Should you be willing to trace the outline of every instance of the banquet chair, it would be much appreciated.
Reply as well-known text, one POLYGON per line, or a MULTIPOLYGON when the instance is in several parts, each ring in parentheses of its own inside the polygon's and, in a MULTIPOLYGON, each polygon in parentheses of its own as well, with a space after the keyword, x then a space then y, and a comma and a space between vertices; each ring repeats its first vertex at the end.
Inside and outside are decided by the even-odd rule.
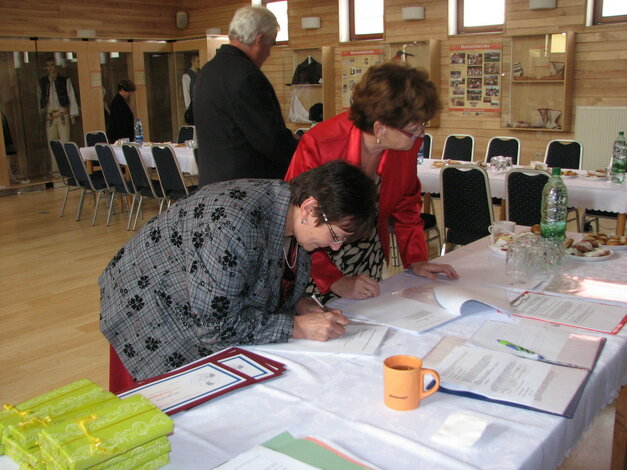
MULTIPOLYGON (((581 169, 582 162, 583 148, 580 142, 573 140, 562 139, 558 140, 552 140, 547 144, 544 162, 549 168, 556 167, 564 169, 581 169)), ((576 221, 578 231, 582 231, 583 223, 580 223, 580 215, 578 209, 573 207, 568 207, 568 213, 574 213, 573 217, 567 218, 567 222, 576 221)))
POLYGON ((80 154, 78 146, 73 142, 65 142, 63 145, 75 178, 82 190, 76 217, 76 221, 79 221, 83 205, 86 192, 89 191, 96 195, 95 207, 91 226, 95 225, 101 194, 107 190, 107 186, 103 176, 100 172, 90 175, 80 154))
POLYGON ((426 159, 430 159, 432 154, 432 143, 433 139, 431 134, 427 133, 425 133, 423 140, 422 151, 423 149, 423 158, 426 159))
POLYGON ((79 189, 79 186, 75 178, 69 163, 66 153, 60 140, 50 140, 49 145, 58 167, 59 172, 66 187, 66 191, 64 197, 61 210, 60 217, 63 217, 69 191, 79 189))
POLYGON ((164 198, 166 199, 168 208, 170 207, 171 201, 181 199, 197 189, 196 185, 186 185, 173 149, 170 145, 152 145, 152 151, 164 198))
POLYGON ((558 167, 564 169, 581 169, 583 149, 582 145, 578 141, 572 140, 561 139, 559 140, 552 140, 547 144, 544 162, 548 167, 558 167))
POLYGON ((486 150, 485 163, 489 163, 494 156, 503 156, 512 157, 512 165, 517 165, 520 157, 520 142, 518 138, 506 136, 495 136, 489 140, 486 150))
POLYGON ((447 135, 443 149, 442 159, 458 160, 472 162, 474 159, 474 139, 472 135, 456 134, 447 135))
POLYGON ((465 245, 490 234, 488 228, 493 222, 493 213, 491 201, 491 194, 487 172, 482 168, 467 164, 445 166, 440 174, 445 235, 441 255, 445 254, 449 245, 465 245))
POLYGON ((586 209, 583 216, 582 224, 581 228, 581 232, 591 231, 592 224, 594 223, 596 233, 601 232, 600 227, 600 218, 612 219, 616 220, 618 214, 614 212, 599 210, 586 209))
MULTIPOLYGON (((420 213, 423 221, 423 228, 426 238, 427 244, 434 240, 438 240, 438 252, 442 249, 441 234, 437 224, 437 220, 435 214, 420 213)), ((390 222, 390 253, 393 267, 397 267, 401 265, 397 241, 394 230, 394 224, 390 222)))
POLYGON ((541 216, 542 191, 550 176, 548 172, 541 170, 519 169, 512 169, 506 175, 506 181, 505 188, 507 211, 507 220, 512 221, 519 225, 531 226, 535 224, 540 224, 541 216))
POLYGON ((159 201, 159 213, 162 212, 165 200, 161 188, 160 182, 151 178, 149 170, 144 163, 139 150, 136 144, 124 144, 122 148, 135 192, 134 193, 131 208, 135 207, 135 203, 138 197, 134 223, 133 224, 133 230, 136 230, 138 218, 141 211, 144 198, 151 198, 159 201))
POLYGON ((93 131, 85 133, 85 146, 90 147, 94 146, 98 143, 109 143, 106 133, 103 131, 93 131))
POLYGON ((180 126, 177 137, 177 143, 184 143, 188 140, 196 140, 195 126, 191 125, 184 126, 180 126))
MULTIPOLYGON (((134 196, 136 190, 131 183, 126 181, 111 145, 104 143, 97 143, 95 147, 97 155, 108 190, 111 195, 108 214, 107 217, 106 226, 110 226, 110 220, 114 205, 116 195, 120 195, 124 201, 123 195, 134 196)), ((127 226, 127 232, 130 228, 134 206, 132 204, 129 209, 129 216, 127 226)), ((135 198, 132 199, 134 204, 135 198)))

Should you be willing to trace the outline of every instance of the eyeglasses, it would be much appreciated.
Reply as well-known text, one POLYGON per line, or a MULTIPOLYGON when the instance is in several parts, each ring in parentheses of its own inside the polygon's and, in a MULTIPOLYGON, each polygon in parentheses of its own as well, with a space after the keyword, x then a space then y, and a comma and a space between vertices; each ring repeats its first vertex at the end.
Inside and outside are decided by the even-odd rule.
POLYGON ((334 244, 339 244, 343 243, 347 241, 348 237, 342 236, 343 237, 338 237, 332 228, 331 224, 329 222, 327 217, 323 211, 321 214, 330 232, 334 244))
POLYGON ((418 126, 414 132, 412 133, 406 131, 401 129, 396 129, 396 130, 404 135, 409 138, 414 140, 424 135, 426 126, 426 123, 418 123, 418 126))

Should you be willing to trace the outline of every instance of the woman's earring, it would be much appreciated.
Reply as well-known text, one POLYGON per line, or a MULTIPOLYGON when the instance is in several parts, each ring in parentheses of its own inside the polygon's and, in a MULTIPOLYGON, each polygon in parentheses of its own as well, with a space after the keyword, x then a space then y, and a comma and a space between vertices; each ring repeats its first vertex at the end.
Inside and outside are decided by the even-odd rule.
POLYGON ((381 142, 379 137, 377 137, 376 142, 379 146, 381 142))
POLYGON ((303 218, 301 218, 300 223, 303 224, 307 224, 307 219, 303 218))

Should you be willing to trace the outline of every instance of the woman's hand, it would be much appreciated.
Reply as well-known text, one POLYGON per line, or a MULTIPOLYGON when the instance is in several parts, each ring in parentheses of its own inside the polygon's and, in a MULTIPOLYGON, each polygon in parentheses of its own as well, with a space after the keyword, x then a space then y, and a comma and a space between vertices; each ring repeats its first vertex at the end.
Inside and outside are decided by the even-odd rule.
POLYGON ((331 291, 341 297, 355 299, 363 299, 378 296, 380 292, 378 282, 375 280, 365 275, 362 274, 357 276, 346 276, 339 279, 331 285, 331 291))
POLYGON ((294 328, 292 338, 299 339, 304 339, 320 341, 324 341, 336 338, 344 334, 345 330, 344 326, 348 325, 349 321, 340 310, 334 309, 330 309, 326 312, 321 311, 316 305, 318 312, 307 313, 294 316, 294 328))
POLYGON ((434 280, 437 278, 437 274, 441 273, 446 275, 449 279, 456 279, 460 277, 453 267, 447 264, 440 264, 425 262, 417 262, 411 264, 411 268, 413 272, 417 275, 425 277, 434 280))

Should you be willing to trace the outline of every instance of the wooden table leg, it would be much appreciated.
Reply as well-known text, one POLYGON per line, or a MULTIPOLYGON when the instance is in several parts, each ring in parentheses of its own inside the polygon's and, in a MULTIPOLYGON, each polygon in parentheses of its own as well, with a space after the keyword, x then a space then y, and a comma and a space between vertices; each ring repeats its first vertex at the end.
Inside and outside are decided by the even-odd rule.
POLYGON ((611 470, 624 470, 627 466, 627 386, 623 386, 615 403, 615 415, 614 432, 612 449, 611 470))
POLYGON ((621 236, 623 236, 625 232, 626 213, 619 213, 617 216, 616 231, 616 235, 621 236))
POLYGON ((428 214, 432 213, 431 212, 431 193, 424 193, 423 197, 423 201, 422 212, 428 214))

